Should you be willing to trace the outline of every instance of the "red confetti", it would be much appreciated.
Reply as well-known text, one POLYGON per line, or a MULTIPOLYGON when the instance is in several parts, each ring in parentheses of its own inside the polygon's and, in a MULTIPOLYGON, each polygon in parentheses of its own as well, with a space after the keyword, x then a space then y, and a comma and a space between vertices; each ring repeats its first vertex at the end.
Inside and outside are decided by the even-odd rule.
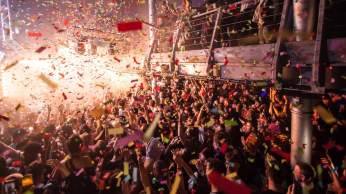
POLYGON ((68 26, 69 24, 69 20, 68 19, 64 19, 63 22, 64 26, 68 26))
POLYGON ((138 82, 138 79, 133 79, 135 80, 131 80, 131 83, 138 82))
POLYGON ((57 25, 53 24, 52 24, 54 29, 59 33, 66 31, 64 29, 60 29, 57 25))
POLYGON ((67 97, 65 93, 64 92, 62 93, 64 100, 67 100, 67 97))
POLYGON ((137 58, 133 57, 134 63, 139 64, 137 65, 141 64, 135 59, 137 58))
POLYGON ((42 46, 35 51, 37 53, 41 53, 48 47, 42 46))
POLYGON ((170 36, 168 39, 168 43, 171 44, 173 44, 173 36, 170 36))
POLYGON ((160 90, 160 86, 155 86, 154 89, 154 91, 159 92, 160 92, 161 88, 160 90))
POLYGON ((78 97, 75 99, 80 100, 81 100, 85 97, 78 97))
POLYGON ((37 38, 42 36, 42 33, 38 32, 32 32, 31 31, 27 32, 28 36, 31 37, 37 37, 37 38))
POLYGON ((225 55, 224 60, 224 65, 227 65, 229 62, 227 57, 225 55))
POLYGON ((179 61, 180 63, 179 59, 175 59, 175 65, 179 65, 179 61))
POLYGON ((204 87, 202 87, 199 93, 200 96, 204 97, 206 95, 206 91, 204 87))
POLYGON ((21 167, 22 166, 22 162, 20 160, 16 160, 12 162, 11 166, 14 167, 21 167))
POLYGON ((116 57, 113 57, 113 59, 120 63, 122 61, 116 57))
POLYGON ((134 22, 129 22, 119 23, 117 24, 117 28, 119 32, 124 32, 138 30, 142 30, 142 22, 138 21, 132 21, 134 22))
POLYGON ((236 10, 237 9, 237 5, 235 4, 231 4, 233 5, 229 5, 229 10, 232 11, 236 10))
POLYGON ((61 73, 58 74, 62 77, 60 78, 63 79, 65 75, 61 73))

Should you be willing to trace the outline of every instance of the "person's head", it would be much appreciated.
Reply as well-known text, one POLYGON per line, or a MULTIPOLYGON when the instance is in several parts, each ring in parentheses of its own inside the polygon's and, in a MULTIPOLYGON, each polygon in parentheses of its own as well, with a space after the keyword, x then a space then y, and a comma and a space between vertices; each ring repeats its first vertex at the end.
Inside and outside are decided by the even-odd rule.
POLYGON ((162 160, 158 160, 154 162, 153 166, 153 170, 152 173, 153 171, 153 176, 157 177, 162 176, 163 171, 161 171, 165 168, 165 164, 162 160))
POLYGON ((303 183, 308 184, 312 182, 314 178, 315 174, 314 175, 314 170, 312 166, 306 163, 301 162, 297 162, 299 163, 295 164, 293 171, 294 180, 300 183, 303 183))
POLYGON ((224 174, 226 169, 225 170, 225 166, 223 162, 217 159, 211 158, 209 158, 206 162, 206 169, 207 173, 209 171, 215 171, 221 174, 224 174))
POLYGON ((81 138, 77 135, 72 135, 74 136, 70 137, 68 143, 67 142, 68 149, 71 155, 75 155, 80 153, 81 152, 82 142, 81 138))
POLYGON ((327 95, 323 95, 322 98, 322 103, 327 106, 329 105, 330 101, 330 97, 327 95))
POLYGON ((28 143, 24 148, 24 154, 23 152, 24 158, 24 162, 25 164, 29 164, 34 161, 36 160, 40 160, 39 155, 42 151, 42 148, 40 144, 36 143, 28 143))

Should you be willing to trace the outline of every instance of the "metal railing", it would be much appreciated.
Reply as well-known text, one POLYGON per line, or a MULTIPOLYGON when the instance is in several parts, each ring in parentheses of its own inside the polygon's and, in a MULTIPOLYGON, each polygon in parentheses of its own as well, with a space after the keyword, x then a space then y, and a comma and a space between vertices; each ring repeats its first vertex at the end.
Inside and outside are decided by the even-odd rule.
MULTIPOLYGON (((255 44, 271 43, 275 43, 278 35, 283 8, 284 0, 279 0, 272 4, 249 4, 248 1, 242 0, 237 1, 237 2, 211 10, 205 10, 201 13, 196 14, 185 18, 177 23, 176 29, 168 28, 162 29, 156 34, 157 45, 154 53, 165 53, 170 52, 172 53, 171 66, 170 71, 174 70, 175 52, 178 51, 185 51, 206 49, 209 50, 206 63, 211 64, 213 57, 213 51, 215 48, 239 46, 255 44)), ((208 71, 211 69, 208 66, 208 71)))
MULTIPOLYGON (((215 9, 206 11, 203 13, 189 17, 186 21, 179 38, 177 51, 183 51, 204 49, 208 49, 212 46, 214 48, 237 46, 264 43, 271 43, 275 42, 280 24, 280 19, 282 14, 283 0, 275 1, 275 4, 261 5, 253 5, 246 7, 242 4, 247 1, 241 1, 215 9), (219 8, 222 13, 219 19, 217 17, 219 8), (257 13, 257 22, 255 17, 257 13), (213 37, 214 30, 216 32, 213 37)), ((174 30, 163 30, 163 33, 158 33, 158 48, 155 52, 171 52, 173 43, 174 42, 173 37, 174 30)))

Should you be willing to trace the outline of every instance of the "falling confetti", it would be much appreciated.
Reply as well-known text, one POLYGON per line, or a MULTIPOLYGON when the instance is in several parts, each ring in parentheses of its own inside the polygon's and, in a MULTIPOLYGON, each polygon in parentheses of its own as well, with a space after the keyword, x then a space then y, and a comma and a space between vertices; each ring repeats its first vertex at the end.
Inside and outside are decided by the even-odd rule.
POLYGON ((119 32, 125 32, 138 30, 142 30, 142 22, 136 21, 132 21, 134 22, 119 23, 117 24, 117 28, 119 32))

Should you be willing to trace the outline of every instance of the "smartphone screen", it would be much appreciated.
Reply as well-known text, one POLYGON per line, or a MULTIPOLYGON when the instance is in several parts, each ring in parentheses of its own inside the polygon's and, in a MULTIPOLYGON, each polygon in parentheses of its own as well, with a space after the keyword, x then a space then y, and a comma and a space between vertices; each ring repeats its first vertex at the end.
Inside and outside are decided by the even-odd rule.
POLYGON ((18 193, 16 192, 16 188, 15 181, 13 180, 9 180, 11 181, 6 181, 4 184, 4 190, 5 194, 14 194, 18 193))

